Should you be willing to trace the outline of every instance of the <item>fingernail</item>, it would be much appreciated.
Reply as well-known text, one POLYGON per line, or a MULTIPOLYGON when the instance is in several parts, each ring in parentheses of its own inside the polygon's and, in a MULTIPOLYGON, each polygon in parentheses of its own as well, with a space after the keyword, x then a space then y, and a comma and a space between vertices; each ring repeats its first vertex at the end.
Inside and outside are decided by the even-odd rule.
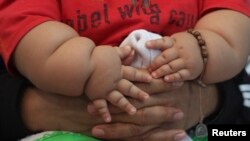
POLYGON ((149 98, 149 94, 145 93, 143 96, 143 100, 147 100, 149 98))
POLYGON ((179 112, 175 113, 173 117, 174 121, 177 121, 183 119, 184 115, 183 112, 179 112))
POLYGON ((99 137, 106 135, 105 134, 104 130, 99 128, 94 128, 93 131, 93 135, 99 137))
POLYGON ((134 115, 136 113, 136 109, 135 108, 131 108, 129 111, 130 116, 131 115, 134 115))
POLYGON ((151 74, 153 78, 157 78, 157 74, 154 72, 151 73, 151 74))
POLYGON ((181 141, 187 137, 187 134, 184 132, 180 132, 176 134, 174 138, 174 141, 181 141))
POLYGON ((111 117, 106 117, 105 116, 104 121, 108 123, 111 122, 111 117))
POLYGON ((167 83, 170 79, 168 76, 165 76, 164 79, 167 83))

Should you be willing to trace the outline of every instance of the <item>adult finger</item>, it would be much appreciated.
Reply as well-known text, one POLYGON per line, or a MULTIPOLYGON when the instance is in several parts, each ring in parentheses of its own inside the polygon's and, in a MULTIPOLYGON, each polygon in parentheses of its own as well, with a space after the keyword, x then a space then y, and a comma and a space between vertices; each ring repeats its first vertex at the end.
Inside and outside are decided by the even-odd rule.
POLYGON ((146 125, 152 125, 166 123, 175 122, 181 120, 184 116, 183 112, 182 112, 178 109, 170 107, 160 106, 155 106, 151 107, 147 107, 142 109, 140 109, 132 116, 130 115, 120 114, 112 115, 113 117, 113 121, 116 122, 122 122, 145 126, 146 125))
POLYGON ((154 128, 154 126, 141 126, 133 124, 123 123, 114 123, 110 124, 106 124, 98 125, 92 128, 92 135, 99 138, 108 139, 119 139, 131 137, 136 136, 138 136, 154 128))
POLYGON ((162 106, 152 106, 154 107, 149 107, 142 109, 140 109, 132 116, 125 113, 117 113, 112 115, 113 122, 122 122, 140 125, 145 126, 145 125, 149 125, 158 124, 175 122, 181 120, 184 116, 184 114, 179 110, 175 108, 168 107, 162 106))
POLYGON ((121 139, 116 139, 113 141, 182 141, 189 138, 185 131, 184 130, 176 129, 166 129, 156 128, 144 134, 131 137, 126 138, 124 137, 121 139))
POLYGON ((154 130, 143 136, 141 141, 180 141, 186 138, 187 138, 187 133, 186 135, 185 131, 177 129, 173 130, 172 128, 172 130, 164 129, 157 129, 155 130, 154 130))

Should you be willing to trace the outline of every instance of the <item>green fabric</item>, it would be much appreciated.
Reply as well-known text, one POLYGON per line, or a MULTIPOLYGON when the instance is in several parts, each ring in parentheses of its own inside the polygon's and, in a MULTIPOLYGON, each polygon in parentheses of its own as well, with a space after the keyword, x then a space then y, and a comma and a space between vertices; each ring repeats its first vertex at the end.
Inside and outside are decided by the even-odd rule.
POLYGON ((208 141, 208 137, 206 136, 204 137, 192 137, 192 140, 195 141, 208 141))
POLYGON ((80 134, 76 133, 69 132, 59 131, 54 131, 54 132, 43 135, 41 138, 34 140, 37 141, 102 141, 95 138, 80 134))

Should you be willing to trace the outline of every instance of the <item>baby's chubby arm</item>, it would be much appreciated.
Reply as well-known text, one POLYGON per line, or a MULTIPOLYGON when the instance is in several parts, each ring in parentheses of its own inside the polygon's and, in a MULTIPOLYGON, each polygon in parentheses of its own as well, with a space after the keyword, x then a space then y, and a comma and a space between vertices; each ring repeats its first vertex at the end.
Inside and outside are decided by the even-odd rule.
POLYGON ((77 96, 83 94, 85 83, 93 70, 93 66, 89 63, 93 63, 90 60, 91 54, 95 46, 94 42, 88 38, 80 37, 75 30, 68 26, 64 24, 54 21, 49 21, 39 25, 34 28, 23 37, 17 47, 14 53, 14 60, 15 66, 19 73, 28 79, 37 87, 45 91, 55 93, 66 95, 77 96))
MULTIPOLYGON (((55 93, 72 96, 79 96, 85 92, 85 87, 90 79, 92 74, 94 74, 96 67, 102 62, 95 62, 97 55, 94 55, 102 49, 97 48, 94 42, 90 39, 84 37, 80 37, 76 31, 70 27, 62 23, 54 21, 49 21, 39 25, 34 28, 23 37, 19 43, 15 51, 13 56, 14 64, 16 68, 21 74, 27 78, 37 87, 45 91, 55 93)), ((106 49, 114 53, 116 49, 103 47, 106 49)), ((109 54, 104 53, 101 57, 108 59, 109 54)), ((113 68, 108 68, 102 72, 105 74, 105 72, 113 68)), ((113 76, 109 76, 117 80, 117 75, 113 76)), ((118 73, 122 76, 121 72, 118 73)), ((100 87, 97 84, 96 87, 100 87)), ((113 64, 114 66, 117 64, 113 64)))

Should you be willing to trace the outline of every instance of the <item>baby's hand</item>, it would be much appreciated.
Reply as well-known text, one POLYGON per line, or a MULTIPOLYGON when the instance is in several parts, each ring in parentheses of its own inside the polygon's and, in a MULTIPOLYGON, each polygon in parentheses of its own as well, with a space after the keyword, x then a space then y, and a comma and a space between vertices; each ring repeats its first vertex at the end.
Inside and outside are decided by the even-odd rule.
POLYGON ((116 106, 122 110, 127 112, 127 113, 131 115, 135 114, 137 110, 136 109, 127 99, 126 96, 129 97, 133 98, 137 100, 144 101, 149 98, 149 95, 148 94, 137 87, 132 83, 124 78, 117 83, 117 89, 110 92, 106 97, 106 99, 97 99, 93 101, 93 103, 95 107, 101 115, 105 122, 111 122, 111 115, 109 111, 107 101, 116 106))
POLYGON ((163 50, 161 54, 155 58, 149 68, 150 71, 153 78, 157 78, 164 77, 165 82, 180 82, 186 80, 190 80, 194 79, 198 77, 202 71, 203 64, 199 46, 198 45, 196 39, 195 39, 187 33, 182 32, 184 33, 178 33, 172 36, 172 38, 166 37, 161 38, 163 39, 154 40, 149 42, 147 47, 150 48, 163 50))
MULTIPOLYGON (((136 108, 128 101, 126 97, 130 97, 135 99, 136 100, 144 101, 145 100, 149 98, 148 94, 137 87, 131 82, 129 81, 140 82, 145 82, 149 83, 150 82, 152 78, 150 74, 145 71, 139 70, 139 69, 128 66, 121 65, 121 77, 114 81, 113 88, 110 92, 109 90, 105 96, 105 97, 96 96, 93 100, 93 104, 97 110, 101 115, 105 122, 109 122, 112 120, 111 117, 108 107, 108 103, 106 102, 109 102, 115 106, 119 107, 121 110, 125 111, 129 114, 132 115, 136 113, 136 108)), ((125 58, 131 54, 131 48, 127 47, 124 48, 115 48, 119 55, 121 60, 125 58)), ((110 69, 112 69, 111 66, 110 69)), ((113 75, 115 74, 110 74, 113 75)))

